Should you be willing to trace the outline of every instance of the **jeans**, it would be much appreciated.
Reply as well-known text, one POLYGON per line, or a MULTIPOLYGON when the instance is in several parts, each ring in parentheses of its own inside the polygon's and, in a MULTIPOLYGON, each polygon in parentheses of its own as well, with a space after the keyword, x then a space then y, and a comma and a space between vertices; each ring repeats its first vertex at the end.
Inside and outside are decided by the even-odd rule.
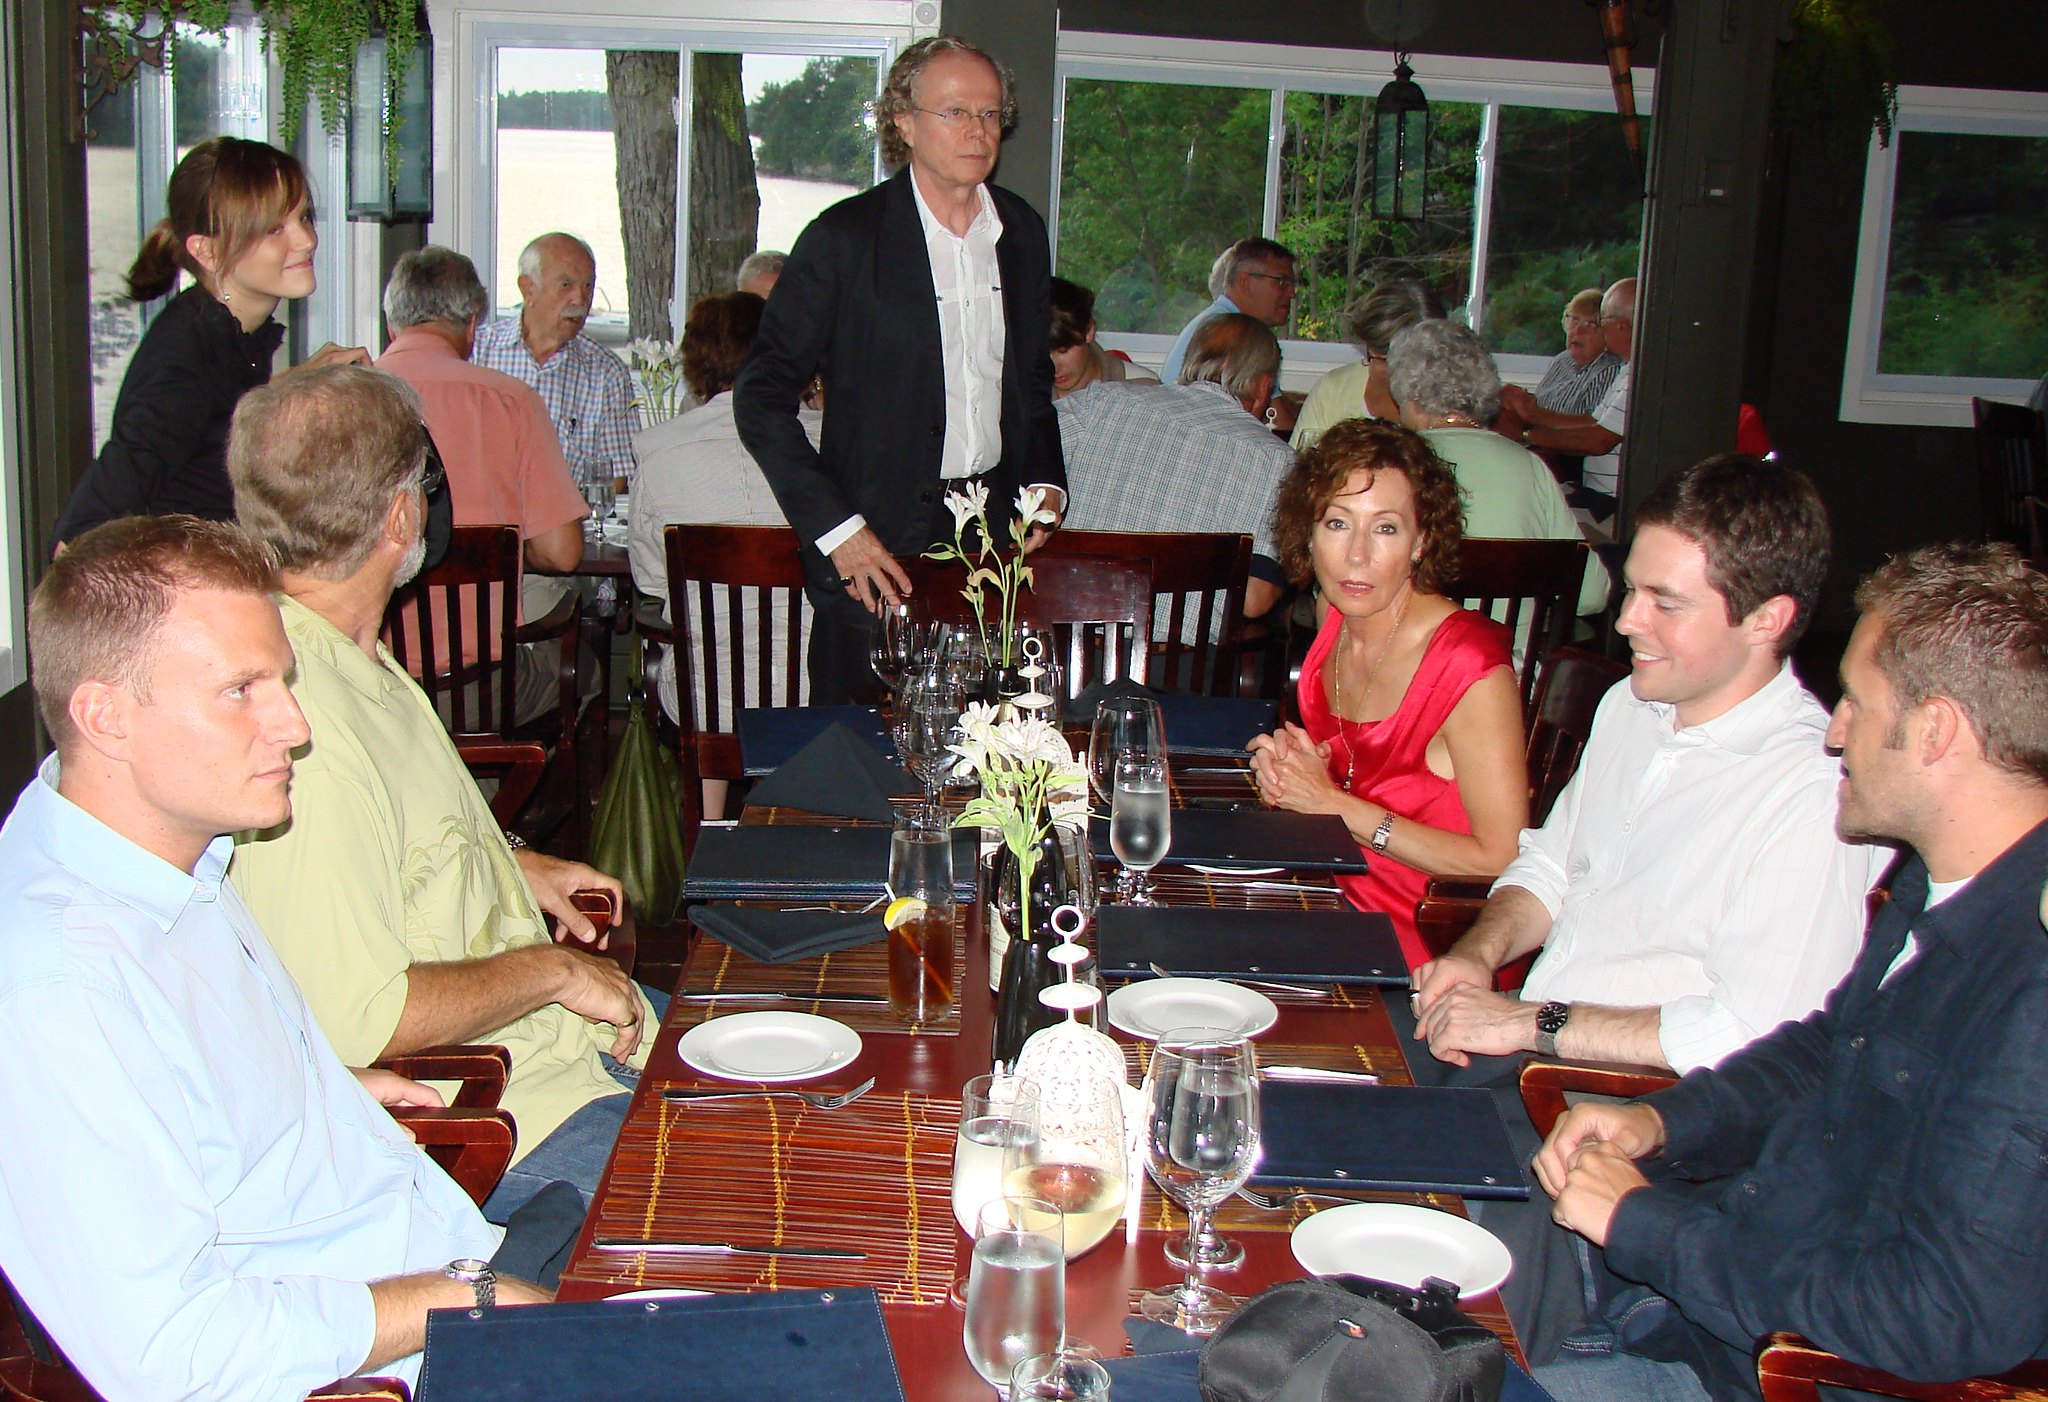
POLYGON ((1712 1402, 1710 1395, 1691 1368, 1684 1363, 1659 1361, 1625 1353, 1575 1353, 1569 1344, 1556 1362, 1535 1368, 1534 1377, 1559 1402, 1712 1402))

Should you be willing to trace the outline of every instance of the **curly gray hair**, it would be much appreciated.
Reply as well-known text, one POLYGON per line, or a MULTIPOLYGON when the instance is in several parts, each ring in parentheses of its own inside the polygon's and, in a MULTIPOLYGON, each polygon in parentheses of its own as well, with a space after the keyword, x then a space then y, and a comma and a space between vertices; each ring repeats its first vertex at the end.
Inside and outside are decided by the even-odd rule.
POLYGON ((1016 110, 1012 76, 1009 70, 985 50, 966 40, 952 35, 935 35, 914 43, 899 54, 890 69, 881 95, 875 103, 874 112, 883 163, 892 169, 908 164, 912 152, 896 126, 896 118, 914 112, 913 87, 929 64, 946 53, 965 53, 981 58, 993 68, 1000 82, 1004 134, 1008 133, 1015 120, 1016 110))
POLYGON ((1493 361, 1477 335, 1468 328, 1445 319, 1418 322, 1392 337, 1388 368, 1390 391, 1398 404, 1415 403, 1428 415, 1460 413, 1482 426, 1490 424, 1500 411, 1501 383, 1493 361))

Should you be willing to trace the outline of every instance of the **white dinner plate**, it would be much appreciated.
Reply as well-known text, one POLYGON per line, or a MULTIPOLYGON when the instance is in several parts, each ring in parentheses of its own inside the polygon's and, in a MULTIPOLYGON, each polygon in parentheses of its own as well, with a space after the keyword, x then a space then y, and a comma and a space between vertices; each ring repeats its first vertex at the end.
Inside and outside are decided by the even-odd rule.
POLYGON ((755 1011, 722 1015, 685 1031, 678 1044, 678 1054, 687 1065, 708 1075, 724 1079, 772 1083, 800 1081, 832 1073, 852 1063, 862 1051, 860 1034, 838 1021, 813 1014, 779 1011, 755 1011))
POLYGON ((1186 863, 1187 869, 1204 875, 1236 877, 1272 876, 1284 873, 1287 869, 1283 867, 1272 866, 1260 867, 1249 867, 1237 866, 1233 867, 1204 865, 1195 863, 1186 863))
POLYGON ((1512 1256, 1497 1236, 1465 1218, 1426 1207, 1393 1203, 1357 1203, 1318 1211, 1298 1225, 1291 1234, 1291 1251, 1300 1265, 1315 1275, 1354 1274, 1418 1289, 1428 1275, 1453 1281, 1464 1295, 1485 1293, 1501 1284, 1512 1271, 1512 1256))
POLYGON ((1110 993, 1106 1004, 1111 1025, 1137 1036, 1153 1040, 1177 1028, 1210 1028, 1237 1036, 1254 1036, 1274 1026, 1278 1009, 1270 999, 1251 989, 1218 979, 1173 977, 1130 983, 1110 993))
POLYGON ((713 1293, 707 1290, 669 1287, 630 1290, 604 1298, 615 1301, 682 1299, 704 1297, 713 1293))

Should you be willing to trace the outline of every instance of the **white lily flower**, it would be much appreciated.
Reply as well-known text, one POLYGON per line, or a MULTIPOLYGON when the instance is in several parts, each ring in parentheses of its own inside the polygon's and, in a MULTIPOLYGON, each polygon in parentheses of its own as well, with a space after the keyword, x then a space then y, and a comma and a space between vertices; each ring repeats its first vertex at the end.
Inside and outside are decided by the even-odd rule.
POLYGON ((1041 524, 1051 525, 1057 521, 1056 514, 1044 505, 1048 494, 1046 489, 1041 487, 1032 487, 1019 489, 1016 505, 1018 516, 1027 528, 1041 524))
POLYGON ((971 498, 967 493, 957 490, 949 490, 945 497, 945 504, 954 519, 956 533, 963 531, 967 524, 976 516, 976 509, 971 498))

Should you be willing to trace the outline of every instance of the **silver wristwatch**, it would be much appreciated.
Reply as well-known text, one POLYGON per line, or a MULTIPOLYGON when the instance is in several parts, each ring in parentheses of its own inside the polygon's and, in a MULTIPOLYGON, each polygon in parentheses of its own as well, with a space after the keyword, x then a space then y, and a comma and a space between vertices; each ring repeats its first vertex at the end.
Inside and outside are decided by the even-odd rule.
POLYGON ((474 1258, 461 1258, 449 1262, 444 1268, 444 1274, 455 1280, 469 1284, 474 1292, 476 1305, 481 1309, 495 1306, 496 1280, 495 1273, 487 1261, 474 1258))
POLYGON ((1572 1005, 1558 1001, 1551 1001, 1543 1004, 1536 1014, 1537 1035, 1535 1041, 1535 1054, 1548 1058, 1558 1057, 1557 1038, 1569 1020, 1572 1005))

